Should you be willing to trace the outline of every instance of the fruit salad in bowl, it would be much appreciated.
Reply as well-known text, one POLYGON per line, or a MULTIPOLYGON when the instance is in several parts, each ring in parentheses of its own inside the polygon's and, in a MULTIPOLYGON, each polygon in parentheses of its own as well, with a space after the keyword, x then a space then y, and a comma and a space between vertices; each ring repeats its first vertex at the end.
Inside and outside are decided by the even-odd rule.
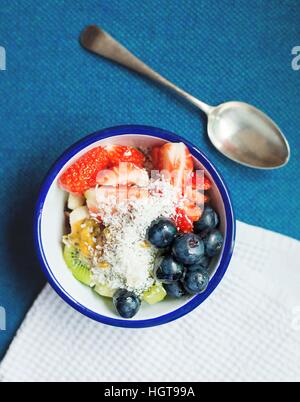
POLYGON ((57 163, 45 184, 39 200, 36 221, 37 228, 36 237, 41 260, 50 282, 62 297, 81 312, 99 321, 115 325, 134 327, 153 325, 169 321, 187 313, 201 303, 210 294, 220 281, 226 270, 231 257, 234 239, 234 222, 230 199, 222 180, 205 156, 181 138, 159 129, 136 126, 127 126, 107 130, 93 135, 82 141, 67 153, 67 164, 64 156, 57 163), (51 219, 51 206, 61 209, 58 215, 62 221, 49 240, 46 233, 46 221, 52 227, 58 224, 58 218, 51 219), (58 241, 60 245, 60 256, 53 254, 53 246, 57 251, 58 241))

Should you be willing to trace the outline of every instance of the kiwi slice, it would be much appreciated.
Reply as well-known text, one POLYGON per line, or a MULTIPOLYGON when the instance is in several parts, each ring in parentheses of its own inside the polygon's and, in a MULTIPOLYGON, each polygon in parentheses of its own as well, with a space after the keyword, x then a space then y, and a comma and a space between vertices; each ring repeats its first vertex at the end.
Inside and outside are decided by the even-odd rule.
POLYGON ((87 260, 81 255, 79 250, 73 246, 65 246, 64 253, 64 258, 67 265, 70 270, 75 278, 82 283, 88 286, 91 286, 92 276, 89 264, 87 260))
POLYGON ((153 305, 161 301, 166 297, 167 293, 162 284, 158 282, 156 282, 152 287, 145 292, 143 294, 143 300, 147 302, 148 304, 153 305))

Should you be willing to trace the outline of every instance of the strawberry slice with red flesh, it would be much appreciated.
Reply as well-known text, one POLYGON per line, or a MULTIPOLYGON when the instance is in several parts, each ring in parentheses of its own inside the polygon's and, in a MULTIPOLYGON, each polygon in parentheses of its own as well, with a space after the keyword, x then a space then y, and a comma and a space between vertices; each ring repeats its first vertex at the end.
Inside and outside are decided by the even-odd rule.
POLYGON ((174 221, 178 231, 184 233, 189 233, 193 231, 193 224, 192 220, 188 217, 184 209, 177 207, 175 216, 172 217, 173 221, 174 221))
POLYGON ((198 221, 201 217, 203 209, 198 205, 194 202, 190 200, 184 200, 183 205, 184 203, 183 209, 188 218, 193 222, 198 221))
POLYGON ((109 160, 108 155, 106 151, 103 147, 96 147, 85 154, 81 157, 73 164, 60 176, 59 181, 59 185, 65 190, 71 193, 78 194, 83 194, 87 190, 95 186, 98 172, 104 169, 108 166, 109 160))
POLYGON ((161 170, 160 156, 161 146, 153 146, 151 150, 151 158, 152 164, 154 169, 161 170))
POLYGON ((144 167, 145 159, 145 158, 144 154, 137 149, 133 147, 127 146, 114 145, 110 145, 105 147, 106 152, 107 151, 109 158, 110 162, 110 166, 117 166, 121 163, 124 162, 131 163, 140 168, 144 167))
POLYGON ((197 191, 190 187, 189 187, 185 189, 185 191, 184 195, 185 199, 197 205, 201 208, 203 208, 204 204, 207 204, 210 200, 210 196, 202 191, 197 191))
POLYGON ((169 174, 170 180, 172 184, 182 190, 188 179, 192 174, 194 167, 192 156, 187 147, 184 143, 166 143, 160 148, 158 165, 161 171, 165 171, 169 174))
POLYGON ((204 204, 208 204, 211 200, 211 197, 209 195, 205 194, 204 195, 204 204))
POLYGON ((200 208, 195 204, 191 202, 186 201, 183 207, 177 207, 176 209, 176 213, 173 219, 179 232, 188 233, 192 232, 193 230, 193 222, 197 221, 201 218, 202 214, 202 209, 200 208))
POLYGON ((212 182, 205 174, 203 178, 203 176, 201 170, 197 176, 197 172, 194 172, 192 176, 191 182, 192 184, 192 188, 199 191, 207 191, 211 189, 212 187, 212 182))
POLYGON ((140 187, 146 187, 149 183, 149 177, 147 171, 144 169, 139 168, 135 165, 131 163, 120 163, 119 167, 115 167, 111 169, 100 171, 97 177, 97 184, 104 186, 109 186, 113 187, 124 186, 136 185, 140 187))

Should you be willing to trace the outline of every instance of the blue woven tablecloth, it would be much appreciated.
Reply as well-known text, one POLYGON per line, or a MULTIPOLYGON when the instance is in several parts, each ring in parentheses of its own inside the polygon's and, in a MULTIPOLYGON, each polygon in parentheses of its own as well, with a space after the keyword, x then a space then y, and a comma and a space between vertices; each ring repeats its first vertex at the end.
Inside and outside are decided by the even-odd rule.
POLYGON ((0 332, 0 356, 3 354, 22 318, 44 281, 34 255, 32 240, 32 212, 39 186, 50 165, 65 148, 86 134, 105 127, 129 123, 151 125, 169 129, 189 139, 205 151, 219 168, 230 187, 238 219, 295 237, 300 238, 300 218, 299 207, 300 191, 299 164, 300 71, 293 71, 291 49, 300 43, 300 2, 296 0, 221 0, 43 0, 0 0, 0 46, 5 47, 7 56, 7 71, 0 71, 0 170, 1 174, 0 209, 1 232, 0 236, 0 305, 7 309, 7 332, 0 332), (241 167, 225 159, 213 149, 206 138, 204 121, 196 110, 158 88, 122 69, 83 51, 77 41, 80 30, 89 23, 98 23, 127 45, 130 49, 168 77, 205 101, 217 104, 226 100, 237 99, 252 103, 263 109, 277 121, 288 137, 292 151, 291 163, 282 170, 267 172, 256 171, 241 167))

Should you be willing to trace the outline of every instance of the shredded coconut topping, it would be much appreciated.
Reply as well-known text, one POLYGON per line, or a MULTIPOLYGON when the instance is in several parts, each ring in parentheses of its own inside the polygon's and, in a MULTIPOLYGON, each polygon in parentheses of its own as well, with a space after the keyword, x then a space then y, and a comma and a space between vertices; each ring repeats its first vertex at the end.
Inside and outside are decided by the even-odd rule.
POLYGON ((168 183, 161 180, 153 180, 150 181, 148 189, 148 196, 136 199, 119 201, 116 196, 107 197, 104 204, 98 206, 102 212, 101 217, 106 228, 105 243, 101 246, 102 250, 101 257, 94 259, 93 280, 96 284, 106 285, 113 289, 121 288, 125 288, 134 292, 138 295, 142 293, 150 287, 154 281, 152 275, 154 261, 159 251, 150 244, 145 242, 147 235, 147 230, 153 221, 160 217, 170 217, 175 215, 177 195, 176 190, 168 183), (109 268, 104 269, 98 268, 102 261, 108 263, 109 268))

